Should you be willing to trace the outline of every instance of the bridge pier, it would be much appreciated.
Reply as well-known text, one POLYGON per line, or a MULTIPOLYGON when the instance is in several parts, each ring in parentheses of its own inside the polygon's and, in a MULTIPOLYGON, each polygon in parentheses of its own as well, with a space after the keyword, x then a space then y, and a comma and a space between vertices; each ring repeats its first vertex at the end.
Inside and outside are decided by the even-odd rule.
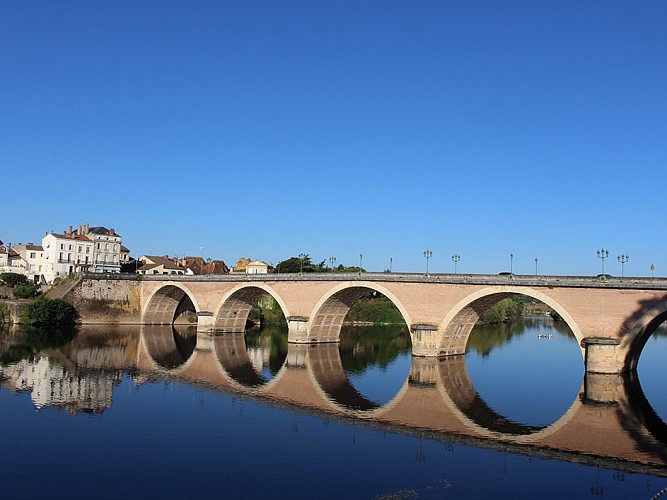
POLYGON ((212 333, 214 330, 214 313, 207 311, 197 311, 197 327, 196 329, 197 333, 212 333))
POLYGON ((439 356, 440 346, 440 336, 438 333, 438 329, 436 326, 427 324, 413 324, 410 329, 412 333, 412 355, 420 357, 435 357, 439 356))
POLYGON ((288 326, 288 343, 310 343, 309 334, 307 326, 308 318, 303 316, 290 316, 286 318, 288 326))
POLYGON ((610 374, 616 374, 621 373, 625 370, 624 361, 624 357, 620 351, 620 343, 619 339, 591 337, 587 337, 582 340, 582 346, 585 350, 585 369, 587 373, 610 374))

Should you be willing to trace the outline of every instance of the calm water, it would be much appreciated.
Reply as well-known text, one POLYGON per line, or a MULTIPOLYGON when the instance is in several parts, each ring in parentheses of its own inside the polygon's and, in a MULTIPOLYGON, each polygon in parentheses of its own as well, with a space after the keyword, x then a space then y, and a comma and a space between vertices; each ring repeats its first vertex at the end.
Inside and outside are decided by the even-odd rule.
POLYGON ((588 401, 586 394, 603 399, 607 393, 591 381, 583 394, 584 365, 578 344, 562 324, 535 317, 499 327, 476 328, 464 358, 440 362, 411 359, 409 335, 398 327, 348 328, 339 346, 289 346, 280 331, 250 332, 247 337, 199 338, 191 331, 164 329, 83 330, 62 347, 51 347, 38 338, 27 339, 15 332, 0 338, 0 455, 3 498, 101 498, 190 497, 213 494, 217 497, 334 498, 590 498, 650 498, 667 486, 665 445, 653 435, 667 415, 667 396, 663 381, 667 338, 659 333, 648 342, 639 365, 640 388, 654 411, 646 429, 634 415, 647 412, 618 401, 588 401), (590 432, 568 436, 583 413, 602 422, 621 422, 608 441, 598 439, 598 424, 590 432), (618 453, 642 452, 641 460, 612 460, 618 443, 618 453))

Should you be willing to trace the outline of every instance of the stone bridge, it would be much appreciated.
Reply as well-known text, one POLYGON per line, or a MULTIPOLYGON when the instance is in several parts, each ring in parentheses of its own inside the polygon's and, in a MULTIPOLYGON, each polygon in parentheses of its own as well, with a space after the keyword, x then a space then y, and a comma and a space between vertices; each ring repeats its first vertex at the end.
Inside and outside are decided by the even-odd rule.
POLYGON ((288 323, 288 342, 298 344, 330 343, 338 341, 344 319, 351 306, 362 297, 376 292, 386 296, 399 310, 410 330, 413 355, 419 357, 444 357, 464 354, 471 330, 481 315, 490 307, 512 294, 524 295, 547 304, 566 321, 579 343, 587 373, 618 373, 634 370, 647 339, 667 317, 667 279, 570 277, 543 276, 435 275, 430 276, 381 273, 343 274, 285 274, 205 276, 151 276, 87 275, 64 297, 78 309, 82 323, 118 324, 170 325, 185 308, 197 313, 197 331, 212 334, 238 334, 244 332, 250 309, 260 296, 271 295, 279 305, 288 323))

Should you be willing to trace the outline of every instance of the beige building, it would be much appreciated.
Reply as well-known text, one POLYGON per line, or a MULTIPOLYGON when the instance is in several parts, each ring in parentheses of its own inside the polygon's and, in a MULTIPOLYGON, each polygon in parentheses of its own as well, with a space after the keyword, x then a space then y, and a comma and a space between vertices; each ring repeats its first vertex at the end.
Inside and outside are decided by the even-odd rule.
POLYGON ((259 260, 254 260, 246 264, 246 274, 267 274, 271 266, 263 261, 259 260))
POLYGON ((26 243, 28 244, 20 244, 16 245, 11 248, 12 252, 9 257, 11 264, 18 269, 23 269, 23 271, 14 271, 27 276, 29 280, 36 282, 44 282, 43 278, 45 269, 44 262, 44 251, 42 246, 26 243))

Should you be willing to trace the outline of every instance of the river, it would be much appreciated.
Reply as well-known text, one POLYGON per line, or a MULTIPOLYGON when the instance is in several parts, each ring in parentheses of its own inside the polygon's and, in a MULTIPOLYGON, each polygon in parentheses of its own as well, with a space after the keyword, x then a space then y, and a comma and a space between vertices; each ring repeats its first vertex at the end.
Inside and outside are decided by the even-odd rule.
POLYGON ((409 334, 401 327, 346 327, 340 345, 300 346, 287 344, 285 333, 276 330, 252 331, 246 336, 201 337, 186 328, 83 328, 57 346, 14 330, 0 337, 0 457, 0 480, 5 498, 146 498, 174 498, 204 495, 237 498, 563 498, 651 498, 667 486, 667 449, 664 430, 667 413, 663 360, 667 352, 667 336, 660 328, 645 346, 636 378, 585 378, 581 350, 565 324, 537 316, 498 326, 475 327, 466 356, 442 361, 412 358, 409 334))

